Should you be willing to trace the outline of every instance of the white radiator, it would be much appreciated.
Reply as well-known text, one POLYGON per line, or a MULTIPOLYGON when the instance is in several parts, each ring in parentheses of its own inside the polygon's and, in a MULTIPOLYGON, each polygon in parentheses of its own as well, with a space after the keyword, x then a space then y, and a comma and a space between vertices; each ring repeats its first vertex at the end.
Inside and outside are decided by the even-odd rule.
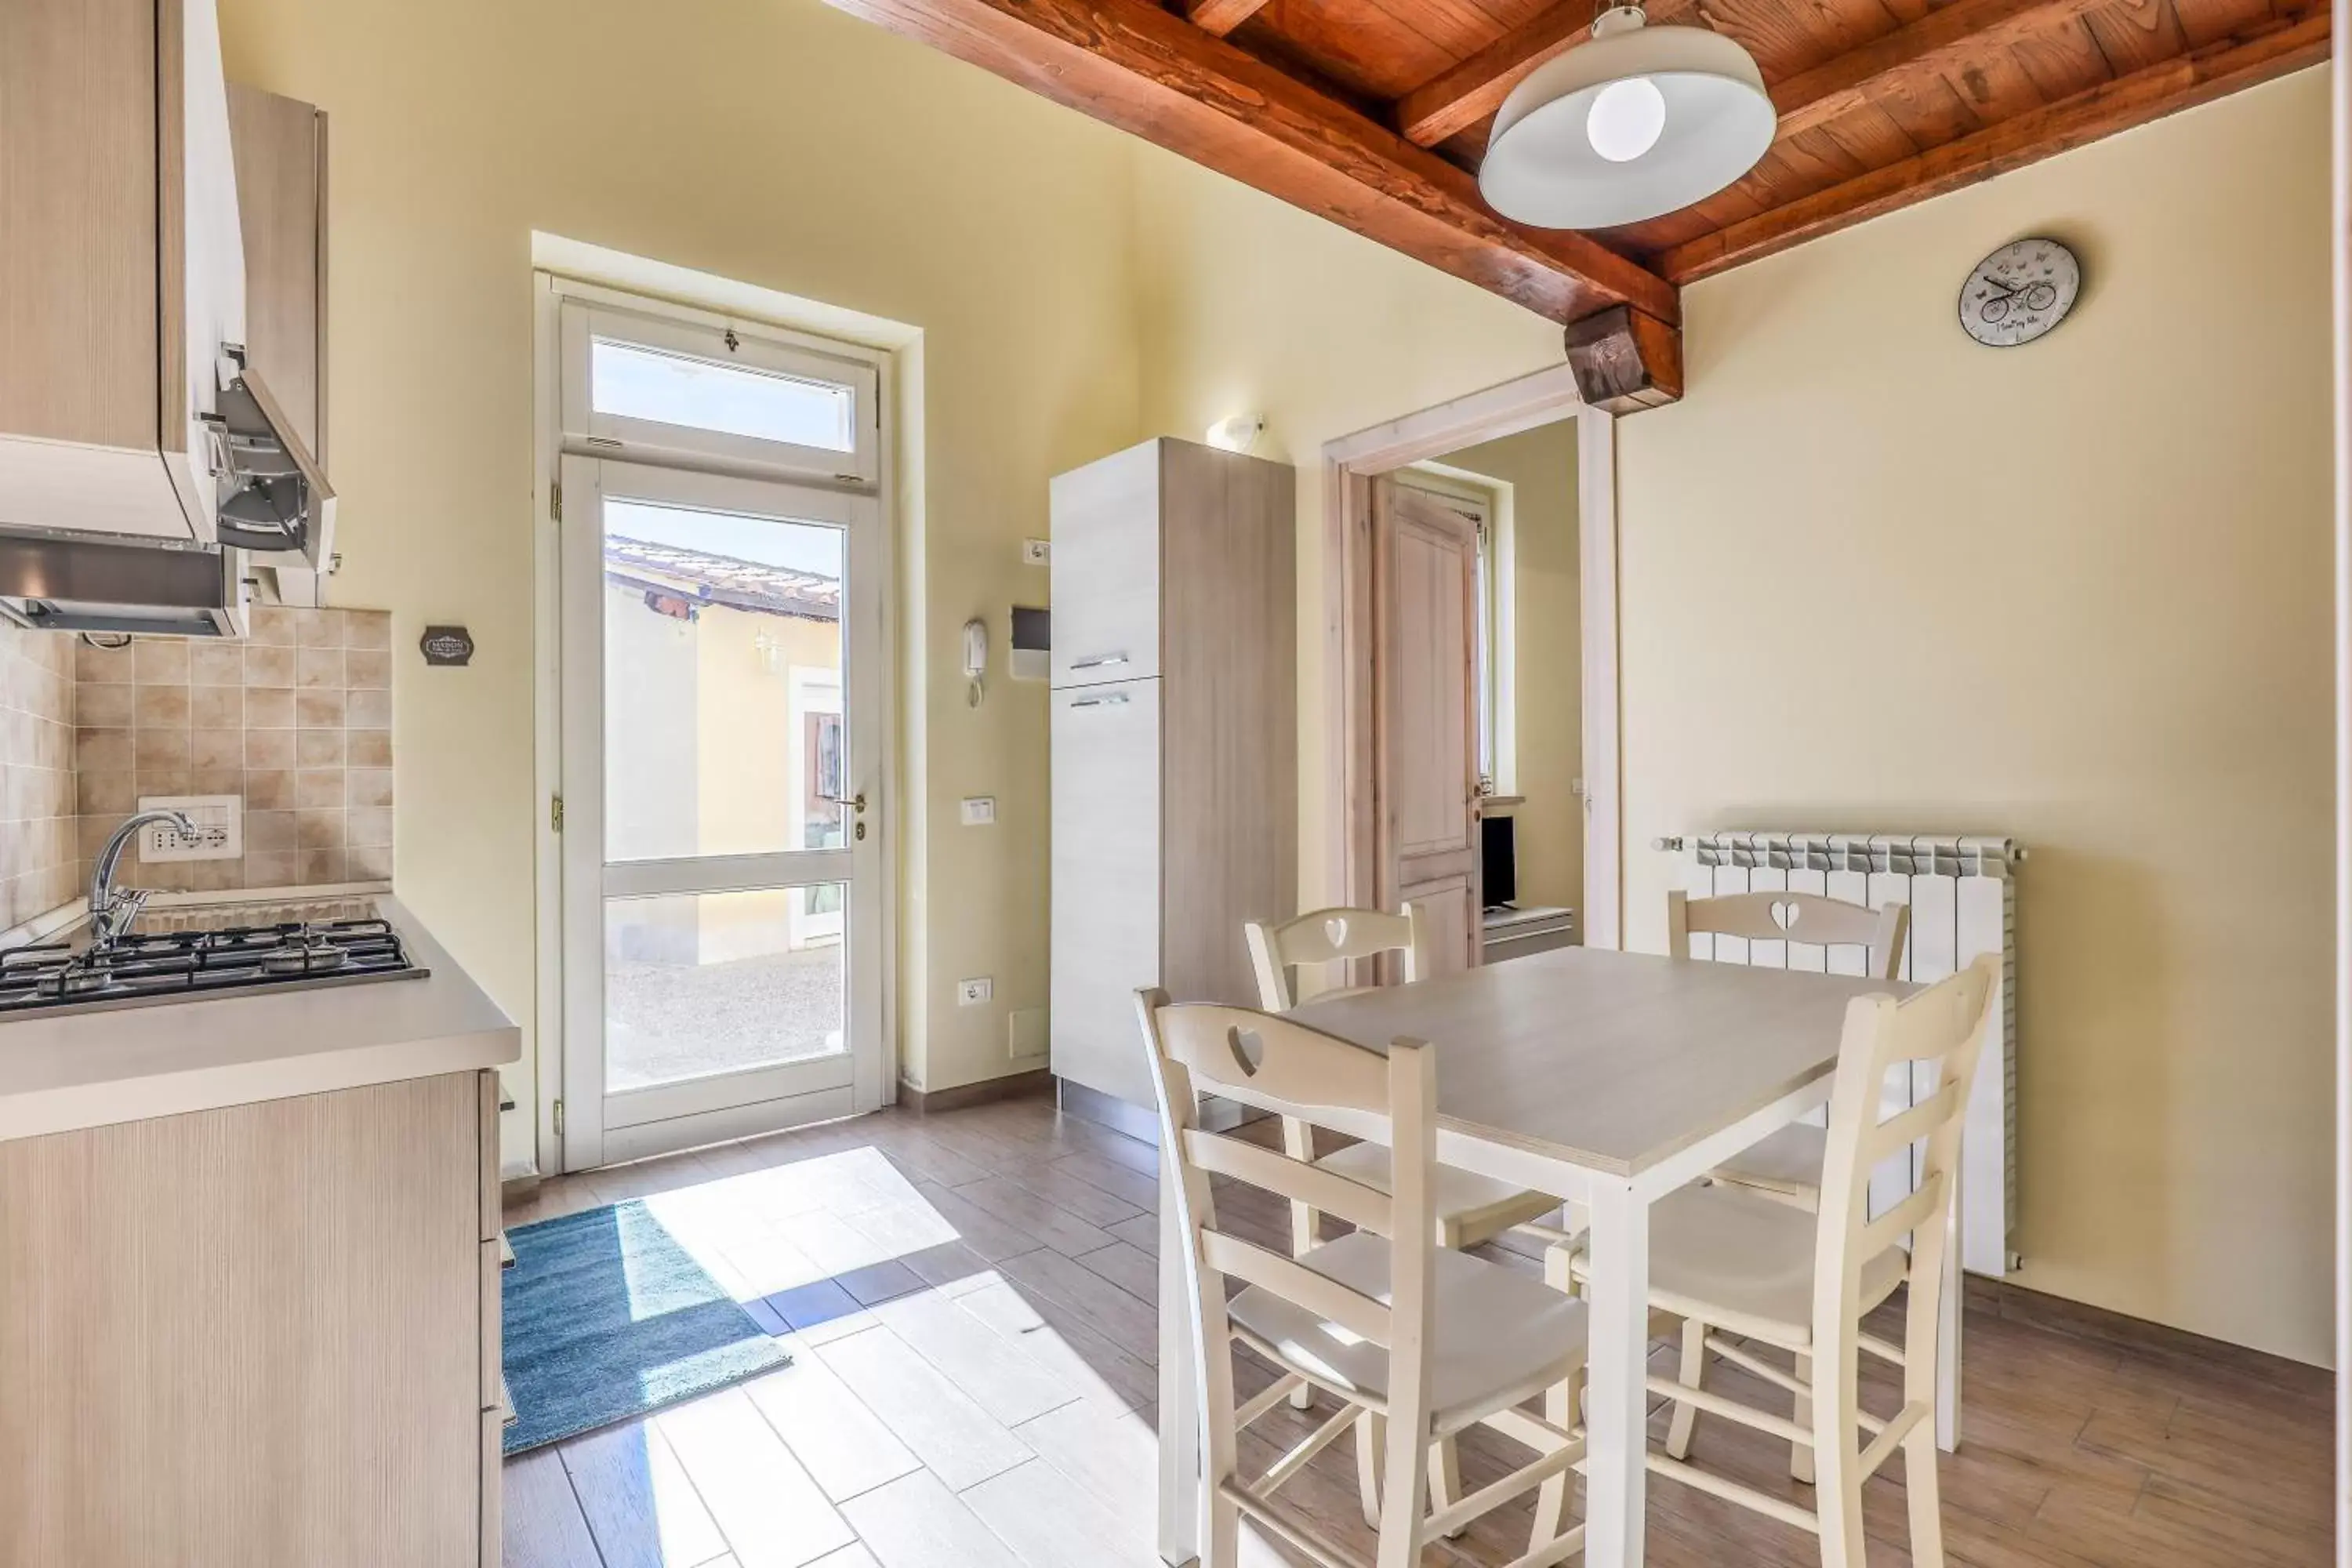
MULTIPOLYGON (((2018 1209, 2015 875, 2026 852, 2007 838, 1742 830, 1657 840, 1654 847, 1684 858, 1682 887, 1694 897, 1761 890, 1803 890, 1876 908, 1895 901, 1910 906, 1909 929, 1903 978, 1924 984, 1944 978, 1984 952, 2000 952, 2004 960, 2002 1002, 1970 1098, 1963 1142, 1960 1224, 1962 1265, 1971 1272, 2001 1276, 2017 1266, 2012 1241, 2018 1209)), ((1861 948, 1759 942, 1699 934, 1691 937, 1693 957, 1784 968, 1861 974, 1867 971, 1861 948)), ((1915 1175, 1898 1159, 1874 1175, 1872 1208, 1876 1212, 1908 1192, 1915 1175)), ((1933 1089, 1923 1068, 1916 1081, 1888 1088, 1890 1111, 1933 1089)))

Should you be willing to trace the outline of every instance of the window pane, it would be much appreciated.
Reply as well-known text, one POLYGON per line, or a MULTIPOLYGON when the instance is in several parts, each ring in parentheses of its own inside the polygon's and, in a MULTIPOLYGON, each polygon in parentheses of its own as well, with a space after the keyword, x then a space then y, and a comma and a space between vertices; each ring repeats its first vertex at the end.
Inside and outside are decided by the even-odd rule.
POLYGON ((592 343, 591 394, 594 412, 844 452, 855 450, 855 395, 850 388, 597 339, 592 343))
POLYGON ((781 889, 614 900, 605 903, 606 1089, 619 1091, 712 1074, 840 1054, 845 1047, 843 931, 847 889, 844 883, 781 889))
POLYGON ((719 514, 611 500, 604 502, 605 758, 605 858, 614 861, 772 852, 846 845, 845 809, 829 798, 851 794, 843 714, 844 532, 834 526, 719 514))

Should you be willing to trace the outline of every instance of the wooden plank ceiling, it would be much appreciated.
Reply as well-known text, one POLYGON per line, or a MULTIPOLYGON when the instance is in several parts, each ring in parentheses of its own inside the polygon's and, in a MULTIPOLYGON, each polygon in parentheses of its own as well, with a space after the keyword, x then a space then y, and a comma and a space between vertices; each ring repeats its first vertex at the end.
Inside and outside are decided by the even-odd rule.
POLYGON ((1565 322, 1623 305, 1657 326, 1675 327, 1680 285, 2326 58, 2330 19, 2323 0, 1652 0, 1651 25, 1706 26, 1739 40, 1757 58, 1781 118, 1774 144, 1752 173, 1699 205, 1641 224, 1588 234, 1528 229, 1499 218, 1479 199, 1475 176, 1496 108, 1522 75, 1588 37, 1593 0, 830 0, 833 4, 954 54, 1565 322))

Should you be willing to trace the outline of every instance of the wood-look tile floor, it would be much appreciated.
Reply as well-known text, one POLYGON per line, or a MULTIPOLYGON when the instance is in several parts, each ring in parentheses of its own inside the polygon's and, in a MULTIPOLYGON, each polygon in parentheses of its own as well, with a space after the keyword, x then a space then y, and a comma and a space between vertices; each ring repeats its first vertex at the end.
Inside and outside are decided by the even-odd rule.
MULTIPOLYGON (((792 1365, 715 1394, 519 1458, 505 1466, 505 1564, 524 1568, 1153 1568, 1156 1236, 1154 1151, 1030 1100, 919 1119, 893 1112, 550 1182, 507 1215, 509 1226, 637 1196, 793 1352, 792 1365)), ((2331 1386, 2325 1373, 2231 1347, 2131 1325, 2014 1290, 1972 1289, 1967 1323, 1963 1444, 1942 1466, 1948 1560, 1982 1568, 2266 1568, 2330 1562, 2331 1386)), ((1654 1478, 1647 1560, 1661 1568, 1730 1563, 1780 1568, 1819 1563, 1811 1536, 1654 1478)), ((1370 1553, 1346 1441, 1328 1448, 1284 1494, 1339 1539, 1370 1553)), ((1725 1420, 1701 1418, 1695 1453, 1699 1461, 1796 1500, 1784 1447, 1725 1420)), ((1502 1563, 1525 1548, 1524 1505, 1426 1552, 1431 1565, 1502 1563)), ((1899 1461, 1866 1488, 1873 1565, 1907 1565, 1899 1461)), ((1244 1461, 1261 1469, 1312 1426, 1283 1406, 1244 1440, 1244 1461)), ((1220 1216, 1281 1246, 1283 1215, 1235 1190, 1220 1216)), ((1471 1485, 1501 1474, 1517 1451, 1476 1432, 1463 1440, 1471 1485)), ((1717 1363, 1710 1383, 1755 1399, 1764 1387, 1717 1363)), ((1244 1395, 1265 1383, 1244 1357, 1244 1395)), ((1283 1560, 1253 1542, 1254 1563, 1283 1560)))

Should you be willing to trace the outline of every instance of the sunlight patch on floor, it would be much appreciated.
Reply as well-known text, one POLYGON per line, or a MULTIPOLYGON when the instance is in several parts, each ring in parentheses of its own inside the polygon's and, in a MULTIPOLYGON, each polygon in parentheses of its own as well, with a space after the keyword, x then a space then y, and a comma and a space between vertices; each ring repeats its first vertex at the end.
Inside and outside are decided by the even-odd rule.
POLYGON ((959 1234, 877 1149, 865 1146, 720 1178, 646 1197, 641 1201, 680 1246, 740 1302, 749 1302, 893 1261, 959 1238, 959 1234))

